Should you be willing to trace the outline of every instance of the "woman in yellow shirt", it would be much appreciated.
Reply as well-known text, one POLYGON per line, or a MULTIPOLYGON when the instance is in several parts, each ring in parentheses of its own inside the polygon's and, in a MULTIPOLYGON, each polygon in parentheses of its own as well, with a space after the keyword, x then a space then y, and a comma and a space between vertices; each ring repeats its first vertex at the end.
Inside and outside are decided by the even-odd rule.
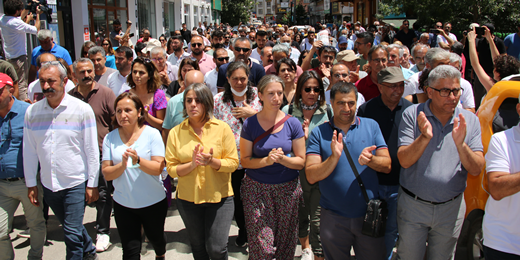
POLYGON ((222 121, 213 118, 214 103, 211 91, 203 84, 197 83, 187 87, 183 101, 184 107, 183 113, 186 118, 182 123, 171 130, 168 137, 166 153, 167 171, 171 177, 178 177, 177 198, 178 209, 188 232, 194 259, 228 259, 227 242, 234 211, 233 192, 231 181, 231 173, 237 169, 238 165, 237 149, 233 133, 228 125, 222 121))

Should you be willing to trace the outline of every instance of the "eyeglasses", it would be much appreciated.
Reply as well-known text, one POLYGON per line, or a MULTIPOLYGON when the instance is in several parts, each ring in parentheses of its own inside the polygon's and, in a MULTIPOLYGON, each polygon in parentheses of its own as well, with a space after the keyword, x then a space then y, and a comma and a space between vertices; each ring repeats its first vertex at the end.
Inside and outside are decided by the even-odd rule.
POLYGON ((151 60, 147 58, 137 57, 132 63, 132 67, 135 63, 140 62, 138 63, 148 64, 152 62, 151 60))
POLYGON ((163 58, 155 58, 153 59, 152 60, 152 61, 157 62, 161 62, 165 59, 163 58))
POLYGON ((10 141, 12 140, 12 136, 11 134, 12 130, 11 123, 11 116, 9 116, 8 123, 8 130, 7 134, 4 134, 2 130, 1 135, 0 142, 10 141))
POLYGON ((304 88, 304 90, 305 92, 310 93, 312 91, 314 91, 314 93, 319 93, 321 89, 318 87, 308 87, 304 88))
POLYGON ((105 46, 109 46, 109 43, 104 43, 101 45, 105 46))
POLYGON ((442 25, 438 26, 440 25, 437 25, 436 28, 442 28, 442 25))
POLYGON ((447 88, 438 89, 430 87, 432 89, 438 91, 441 97, 449 97, 452 92, 454 96, 454 97, 458 97, 462 90, 462 88, 449 89, 447 88))
POLYGON ((166 40, 164 39, 159 40, 162 42, 166 42, 166 40))
POLYGON ((192 43, 191 46, 194 47, 199 47, 203 45, 202 43, 192 43))
POLYGON ((250 51, 250 48, 246 48, 234 47, 235 50, 240 53, 241 52, 242 52, 246 53, 250 51))
POLYGON ((350 75, 346 73, 339 74, 341 73, 337 73, 333 75, 334 77, 338 79, 342 78, 346 78, 350 75))
POLYGON ((216 59, 221 62, 225 60, 225 61, 229 61, 229 57, 220 57, 216 59))

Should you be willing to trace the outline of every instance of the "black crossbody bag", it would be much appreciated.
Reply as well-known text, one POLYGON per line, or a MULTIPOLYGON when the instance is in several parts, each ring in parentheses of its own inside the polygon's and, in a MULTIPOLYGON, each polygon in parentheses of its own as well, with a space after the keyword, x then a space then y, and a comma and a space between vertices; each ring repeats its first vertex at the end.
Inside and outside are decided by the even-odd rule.
MULTIPOLYGON (((352 158, 348 150, 346 143, 342 139, 343 145, 343 149, 351 167, 355 175, 357 181, 361 189, 367 204, 367 208, 363 223, 362 230, 362 234, 373 237, 381 237, 385 235, 387 218, 388 214, 388 210, 386 201, 378 199, 369 199, 365 186, 359 174, 352 158)), ((337 133, 340 131, 336 129, 337 133)))

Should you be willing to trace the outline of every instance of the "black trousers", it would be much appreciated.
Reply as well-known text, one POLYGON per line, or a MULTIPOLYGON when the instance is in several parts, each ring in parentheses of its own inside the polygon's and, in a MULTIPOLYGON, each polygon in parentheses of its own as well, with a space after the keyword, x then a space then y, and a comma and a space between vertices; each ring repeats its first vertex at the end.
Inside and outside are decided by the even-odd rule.
POLYGON ((114 201, 114 207, 115 219, 122 245, 123 251, 123 259, 140 259, 141 243, 141 227, 142 226, 147 237, 154 249, 157 256, 165 255, 166 249, 166 241, 164 231, 164 227, 167 210, 167 201, 165 197, 164 199, 157 203, 144 208, 134 209, 125 207, 114 201))
POLYGON ((240 189, 242 181, 245 175, 245 169, 240 169, 232 173, 232 186, 234 194, 234 204, 235 208, 234 215, 235 220, 239 229, 239 233, 238 236, 247 241, 247 231, 245 225, 245 221, 243 205, 240 193, 240 189))
POLYGON ((112 181, 106 181, 100 169, 98 185, 99 197, 98 201, 96 203, 97 214, 96 219, 96 229, 98 234, 105 234, 109 235, 110 231, 110 220, 112 209, 113 199, 111 194, 113 189, 112 181))

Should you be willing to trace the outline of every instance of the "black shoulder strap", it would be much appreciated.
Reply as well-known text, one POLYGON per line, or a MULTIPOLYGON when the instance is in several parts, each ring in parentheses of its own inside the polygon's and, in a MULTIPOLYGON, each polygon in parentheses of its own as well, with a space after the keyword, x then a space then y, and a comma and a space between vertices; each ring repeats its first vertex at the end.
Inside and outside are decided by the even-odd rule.
POLYGON ((292 115, 293 109, 293 104, 291 104, 289 105, 288 114, 292 115))
MULTIPOLYGON (((357 180, 365 199, 367 203, 369 202, 369 198, 364 184, 359 174, 352 158, 347 147, 346 143, 342 140, 343 144, 343 149, 351 167, 357 180)), ((339 136, 340 130, 338 129, 333 128, 333 129, 337 131, 337 132, 339 136)), ((329 121, 329 125, 331 126, 332 129, 332 124, 331 125, 329 121)))
POLYGON ((327 104, 326 107, 326 111, 328 118, 329 122, 332 118, 332 113, 331 106, 327 104))
MULTIPOLYGON (((237 107, 235 102, 233 98, 231 98, 231 100, 233 107, 237 107)), ((243 119, 241 118, 239 118, 240 123, 243 125, 243 119)))

